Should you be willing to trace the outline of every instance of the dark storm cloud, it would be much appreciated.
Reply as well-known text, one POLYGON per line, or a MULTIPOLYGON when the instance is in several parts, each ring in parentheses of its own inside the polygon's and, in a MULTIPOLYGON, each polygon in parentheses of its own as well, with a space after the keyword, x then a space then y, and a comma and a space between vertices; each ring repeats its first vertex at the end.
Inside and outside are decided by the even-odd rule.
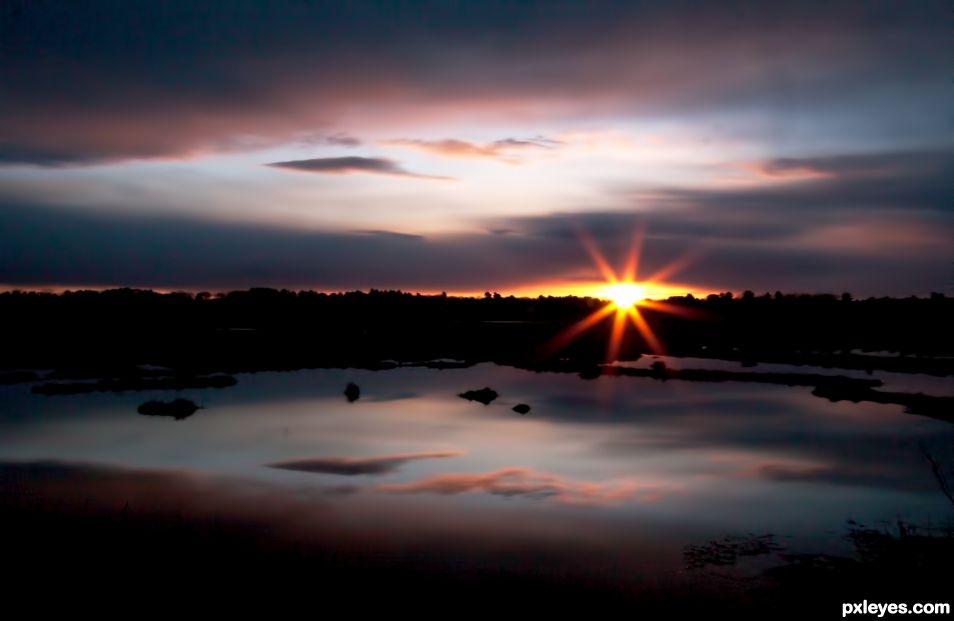
MULTIPOLYGON (((950 179, 954 177, 954 156, 941 150, 811 158, 769 160, 747 166, 758 174, 781 177, 777 182, 700 189, 664 188, 615 189, 613 194, 640 210, 651 238, 679 239, 691 244, 729 242, 753 243, 793 241, 825 226, 856 223, 888 223, 893 221, 908 225, 922 225, 943 236, 954 231, 954 204, 951 200, 950 179), (816 175, 788 180, 785 175, 792 173, 816 175)), ((570 241, 578 238, 582 229, 599 238, 618 236, 621 230, 631 232, 635 229, 633 213, 605 211, 542 218, 533 216, 509 219, 492 230, 510 233, 516 230, 529 235, 570 241)))
MULTIPOLYGON (((649 237, 683 241, 698 247, 725 244, 724 252, 755 256, 749 246, 775 242, 774 249, 762 248, 767 255, 787 252, 785 243, 812 242, 812 235, 827 227, 884 226, 887 233, 907 226, 928 231, 922 239, 910 239, 912 248, 936 248, 954 233, 954 207, 950 199, 950 181, 954 174, 954 156, 940 150, 810 158, 769 160, 749 167, 782 177, 777 182, 699 189, 659 188, 622 189, 617 193, 638 208, 648 226, 649 237), (816 175, 787 181, 785 175, 792 172, 816 175)), ((507 220, 507 230, 518 229, 528 234, 567 240, 578 238, 581 228, 602 239, 626 229, 633 230, 632 214, 612 210, 557 218, 514 218, 507 220)), ((811 265, 828 263, 823 251, 813 258, 806 253, 806 268, 811 270, 811 265)), ((900 247, 871 249, 888 254, 906 251, 900 247)), ((843 250, 850 251, 852 243, 864 240, 845 237, 843 250)))
POLYGON ((927 210, 954 214, 954 204, 951 200, 950 179, 954 177, 954 154, 950 151, 903 151, 898 152, 806 158, 780 158, 753 165, 757 174, 777 178, 777 183, 761 184, 757 187, 720 190, 673 190, 654 193, 654 200, 701 207, 710 207, 776 214, 787 211, 795 218, 798 214, 826 212, 833 215, 846 210, 872 209, 879 210, 927 210), (789 174, 795 175, 791 181, 786 180, 789 174))
POLYGON ((405 464, 416 460, 448 458, 461 456, 463 453, 459 451, 443 451, 439 452, 427 452, 405 453, 367 457, 321 457, 289 460, 267 464, 271 468, 305 472, 351 476, 360 475, 379 475, 388 474, 396 471, 405 464))
MULTIPOLYGON (((735 284, 744 288, 774 290, 773 282, 807 291, 836 290, 839 286, 860 292, 949 290, 954 253, 948 241, 954 237, 954 207, 950 199, 950 179, 954 177, 954 158, 948 152, 926 151, 772 160, 755 165, 755 169, 783 177, 776 182, 697 189, 656 188, 620 191, 620 195, 638 209, 646 228, 648 259, 643 276, 651 274, 659 260, 653 253, 664 248, 698 255, 675 279, 689 282, 735 284), (785 174, 797 173, 795 180, 787 180, 785 174)), ((572 244, 584 230, 609 249, 611 258, 625 252, 625 239, 635 234, 637 220, 632 212, 608 211, 510 219, 494 228, 572 244)))
POLYGON ((350 288, 383 285, 425 288, 431 283, 451 284, 454 267, 463 270, 468 261, 466 249, 451 253, 444 245, 434 248, 423 240, 400 235, 308 231, 157 216, 137 216, 45 207, 0 205, 0 282, 137 283, 148 286, 197 286, 214 288, 270 283, 280 286, 299 286, 308 282, 317 287, 350 288), (445 262, 442 267, 431 263, 436 256, 445 262))
POLYGON ((818 2, 641 2, 601 1, 416 3, 267 1, 71 2, 12 0, 0 16, 0 161, 47 165, 78 164, 130 158, 173 157, 272 144, 339 128, 342 116, 360 124, 431 118, 435 112, 451 113, 464 120, 495 113, 510 119, 539 115, 592 116, 605 112, 673 116, 716 110, 769 115, 761 130, 771 139, 807 131, 822 135, 836 129, 893 140, 935 139, 946 127, 950 66, 947 2, 936 0, 907 3, 818 2))
POLYGON ((267 166, 314 173, 337 174, 366 173, 410 177, 424 179, 448 180, 448 177, 421 175, 406 170, 393 160, 385 158, 350 157, 319 158, 268 163, 267 166))

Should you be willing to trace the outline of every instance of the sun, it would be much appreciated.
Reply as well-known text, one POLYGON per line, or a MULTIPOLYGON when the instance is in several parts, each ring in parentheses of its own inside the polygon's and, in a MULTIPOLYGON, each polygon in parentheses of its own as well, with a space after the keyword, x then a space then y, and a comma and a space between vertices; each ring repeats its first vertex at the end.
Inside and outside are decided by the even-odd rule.
POLYGON ((600 297, 604 297, 608 299, 620 310, 631 308, 646 298, 647 289, 645 285, 635 282, 619 282, 608 285, 604 290, 600 292, 600 297))
POLYGON ((618 272, 613 269, 590 237, 581 230, 581 238, 584 246, 604 278, 604 282, 593 288, 594 296, 607 300, 606 304, 564 331, 553 339, 550 348, 555 352, 591 328, 612 318, 612 327, 606 354, 607 361, 611 362, 618 359, 626 328, 631 325, 638 334, 648 351, 659 354, 664 353, 662 344, 655 334, 641 309, 690 317, 694 315, 693 311, 661 301, 649 299, 653 292, 672 289, 664 280, 689 261, 689 256, 668 265, 646 279, 637 280, 642 231, 638 230, 622 270, 618 272))

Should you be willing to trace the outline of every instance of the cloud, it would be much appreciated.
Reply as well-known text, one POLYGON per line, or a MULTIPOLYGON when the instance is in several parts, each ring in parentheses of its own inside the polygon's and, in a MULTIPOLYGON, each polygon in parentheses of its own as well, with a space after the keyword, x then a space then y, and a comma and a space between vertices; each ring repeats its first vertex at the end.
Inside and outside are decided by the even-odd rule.
POLYGON ((380 475, 395 472, 406 463, 418 460, 456 457, 464 454, 459 451, 443 451, 441 452, 426 452, 406 453, 368 457, 324 457, 289 460, 267 464, 267 467, 288 470, 316 473, 352 476, 357 475, 380 475))
POLYGON ((223 289, 256 286, 331 289, 397 288, 426 291, 504 291, 566 279, 600 279, 580 240, 580 230, 587 230, 611 261, 624 257, 637 224, 645 223, 647 232, 639 274, 645 276, 690 253, 699 257, 669 279, 709 289, 821 292, 850 291, 857 295, 923 295, 949 287, 954 214, 947 207, 944 159, 898 156, 895 173, 881 185, 847 170, 854 168, 841 161, 843 171, 831 179, 752 187, 699 190, 659 189, 651 199, 640 199, 635 190, 622 188, 615 196, 617 210, 569 212, 486 220, 478 231, 410 239, 403 234, 306 230, 145 213, 105 212, 0 195, 0 283, 29 286, 130 285, 150 287, 223 289))
MULTIPOLYGON (((600 279, 581 242, 580 230, 586 231, 612 262, 624 257, 638 224, 647 228, 639 275, 646 276, 687 255, 697 257, 668 279, 700 288, 767 291, 851 292, 857 295, 924 295, 949 288, 954 214, 949 198, 949 179, 954 176, 954 159, 947 152, 924 150, 764 160, 760 166, 770 171, 811 170, 823 176, 696 188, 611 188, 612 209, 493 218, 478 222, 480 230, 417 237, 412 232, 365 229, 352 232, 306 230, 164 215, 100 211, 13 196, 0 196, 0 283, 12 285, 105 285, 223 289, 256 286, 332 289, 396 288, 427 291, 505 291, 562 280, 600 279)), ((350 158, 328 158, 304 165, 336 170, 357 165, 350 158)), ((369 158, 356 158, 366 169, 369 158)))
POLYGON ((372 236, 411 241, 418 241, 426 239, 421 235, 408 233, 374 229, 356 231, 356 232, 372 236))
POLYGON ((57 460, 11 461, 0 460, 0 492, 7 492, 18 485, 28 486, 34 496, 57 501, 47 505, 38 502, 38 507, 60 505, 66 509, 72 504, 105 508, 110 516, 123 509, 124 505, 134 512, 163 512, 179 510, 193 516, 234 515, 236 523, 255 523, 262 519, 291 515, 315 517, 326 514, 335 498, 354 491, 339 487, 316 487, 306 494, 296 494, 291 490, 248 479, 202 473, 193 470, 143 469, 96 462, 81 462, 57 460))
POLYGON ((946 3, 936 0, 908 3, 776 2, 762 7, 740 0, 705 7, 690 2, 646 3, 516 3, 494 0, 471 4, 426 2, 382 8, 375 2, 322 3, 281 0, 228 3, 181 1, 151 3, 90 0, 83 2, 28 3, 16 14, 0 14, 0 89, 7 95, 0 100, 0 162, 42 165, 85 164, 137 158, 179 158, 298 140, 303 132, 357 125, 363 133, 438 120, 532 122, 617 115, 644 118, 689 119, 706 113, 746 120, 737 127, 753 127, 769 140, 829 138, 833 134, 894 140, 934 140, 945 131, 949 67, 946 3))
POLYGON ((338 132, 330 134, 323 134, 319 133, 307 134, 301 137, 299 141, 308 145, 322 145, 339 146, 351 148, 361 147, 363 143, 358 139, 345 132, 338 132))
POLYGON ((512 163, 519 161, 514 155, 514 151, 525 151, 529 149, 552 149, 558 147, 562 142, 541 136, 528 139, 521 139, 507 138, 484 144, 478 144, 456 139, 432 140, 410 139, 397 139, 384 142, 385 146, 409 147, 433 154, 450 157, 477 158, 490 158, 512 163))
POLYGON ((818 157, 768 159, 760 162, 728 163, 722 166, 725 174, 720 180, 725 182, 702 187, 620 187, 615 189, 616 194, 645 210, 659 214, 669 210, 674 220, 682 219, 688 228, 711 221, 727 231, 735 229, 744 231, 747 224, 773 221, 799 227, 816 225, 819 220, 860 215, 867 211, 883 216, 902 215, 911 220, 933 211, 937 217, 950 217, 954 212, 949 198, 948 180, 954 173, 954 157, 946 150, 891 150, 860 155, 852 154, 818 157), (750 171, 749 177, 739 176, 740 169, 750 171))
POLYGON ((551 499, 561 503, 593 505, 614 504, 636 497, 648 501, 657 499, 659 492, 653 488, 641 488, 631 481, 625 480, 597 483, 571 480, 552 474, 519 467, 510 467, 483 473, 444 474, 406 483, 381 484, 374 488, 380 491, 405 494, 426 493, 453 495, 471 492, 481 492, 504 497, 524 497, 536 499, 551 499))
POLYGON ((297 160, 269 163, 267 166, 313 173, 338 174, 366 173, 408 177, 424 179, 447 180, 452 179, 448 177, 423 175, 410 172, 401 167, 397 162, 386 158, 373 158, 351 156, 347 157, 318 158, 302 160, 297 160))

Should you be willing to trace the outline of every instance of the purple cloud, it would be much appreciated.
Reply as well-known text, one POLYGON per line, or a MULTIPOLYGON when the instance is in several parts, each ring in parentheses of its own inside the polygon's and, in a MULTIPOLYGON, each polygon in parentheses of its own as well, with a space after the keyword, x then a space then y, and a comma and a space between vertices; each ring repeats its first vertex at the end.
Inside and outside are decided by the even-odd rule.
POLYGON ((342 157, 319 158, 268 163, 267 166, 305 172, 327 174, 342 174, 365 173, 409 177, 423 179, 450 180, 450 177, 417 174, 406 170, 393 160, 385 158, 373 158, 352 156, 342 157))

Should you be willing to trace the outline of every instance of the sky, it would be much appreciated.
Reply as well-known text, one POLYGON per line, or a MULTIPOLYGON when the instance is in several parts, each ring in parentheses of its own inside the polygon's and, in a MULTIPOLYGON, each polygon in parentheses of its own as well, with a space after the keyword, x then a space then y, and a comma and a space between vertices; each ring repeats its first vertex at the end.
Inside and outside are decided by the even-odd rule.
POLYGON ((596 248, 617 267, 640 236, 639 279, 655 279, 652 294, 722 291, 852 292, 857 296, 954 293, 954 151, 950 6, 943 0, 800 2, 479 1, 397 2, 291 0, 206 2, 8 0, 0 5, 0 287, 51 289, 122 286, 215 291, 260 286, 331 291, 377 288, 449 293, 588 294, 603 280, 586 247, 596 248))

